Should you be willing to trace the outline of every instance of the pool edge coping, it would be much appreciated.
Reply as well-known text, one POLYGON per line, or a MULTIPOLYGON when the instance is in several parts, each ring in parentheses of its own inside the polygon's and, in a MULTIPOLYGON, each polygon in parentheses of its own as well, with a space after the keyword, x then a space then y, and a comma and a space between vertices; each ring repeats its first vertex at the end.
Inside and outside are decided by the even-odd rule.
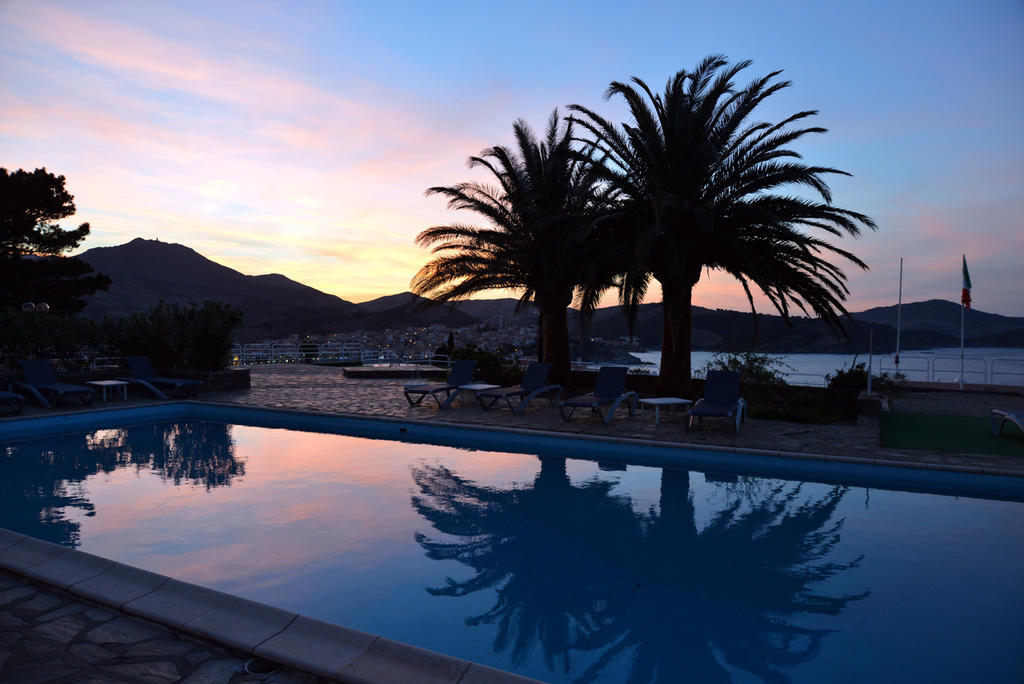
POLYGON ((422 418, 390 416, 358 413, 308 410, 247 404, 243 403, 192 399, 179 399, 165 402, 155 401, 127 406, 108 406, 70 411, 62 411, 32 416, 5 416, 0 419, 0 426, 24 421, 101 414, 107 412, 128 411, 151 408, 189 407, 195 405, 269 413, 283 413, 299 416, 330 417, 391 423, 402 423, 434 428, 443 427, 461 428, 481 431, 544 437, 574 438, 606 443, 614 443, 661 448, 728 453, 876 466, 1019 478, 1024 478, 1024 470, 1019 471, 981 466, 922 462, 832 454, 702 444, 630 437, 621 437, 580 432, 568 432, 511 426, 431 420, 422 418))
POLYGON ((366 632, 330 623, 224 592, 203 587, 0 527, 0 570, 114 610, 123 615, 154 622, 182 634, 318 676, 340 681, 408 681, 412 678, 458 683, 530 684, 538 680, 366 632), (103 584, 116 574, 117 590, 103 584))
POLYGON ((1024 471, 1020 471, 964 465, 932 463, 829 454, 702 444, 594 434, 582 432, 567 432, 510 426, 444 421, 439 422, 421 418, 407 418, 356 413, 313 411, 280 407, 257 406, 237 403, 195 400, 182 400, 183 403, 301 415, 412 424, 428 427, 450 427, 542 437, 578 438, 607 443, 615 443, 662 448, 744 454, 782 458, 839 462, 925 470, 935 470, 974 474, 1014 477, 1024 477, 1024 471))

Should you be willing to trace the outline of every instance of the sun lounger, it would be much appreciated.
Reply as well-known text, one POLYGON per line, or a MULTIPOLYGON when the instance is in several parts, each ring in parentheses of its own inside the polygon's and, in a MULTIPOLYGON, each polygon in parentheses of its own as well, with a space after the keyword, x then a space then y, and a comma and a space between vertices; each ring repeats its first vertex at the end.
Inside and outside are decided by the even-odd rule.
POLYGON ((990 422, 993 434, 996 436, 1001 436, 1004 427, 1007 422, 1014 424, 1024 433, 1024 416, 1009 412, 996 409, 993 409, 990 414, 990 422), (997 428, 997 419, 999 422, 997 428))
POLYGON ((745 418, 746 408, 746 401, 739 397, 739 373, 734 371, 708 371, 704 397, 698 400, 687 413, 688 419, 687 430, 693 426, 694 418, 700 420, 705 417, 725 417, 733 419, 737 435, 745 418))
POLYGON ((44 359, 20 360, 21 367, 25 377, 25 382, 16 382, 11 384, 11 389, 18 388, 23 390, 31 395, 45 408, 52 408, 59 398, 64 396, 77 398, 85 405, 90 405, 92 401, 94 390, 85 386, 59 382, 53 372, 48 360, 44 359))
POLYGON ((9 407, 14 414, 19 414, 24 406, 24 399, 17 393, 0 390, 0 406, 4 406, 9 407))
POLYGON ((599 369, 594 391, 588 394, 561 401, 558 405, 562 418, 567 422, 571 420, 577 408, 590 408, 593 413, 597 413, 604 406, 610 406, 603 418, 604 423, 610 422, 617 408, 623 401, 628 400, 629 411, 631 416, 636 406, 637 394, 631 391, 625 391, 625 384, 628 368, 616 366, 604 366, 599 369), (571 409, 567 414, 566 408, 571 409))
POLYGON ((533 362, 527 367, 520 385, 500 388, 484 391, 477 393, 477 398, 483 408, 492 408, 501 400, 505 400, 510 408, 517 412, 522 412, 536 396, 546 392, 553 406, 560 400, 563 388, 559 385, 553 384, 547 384, 547 379, 553 364, 541 362, 533 362), (514 397, 518 397, 520 401, 515 407, 510 400, 514 397))
POLYGON ((168 395, 160 387, 173 391, 182 391, 186 393, 195 393, 202 384, 199 380, 166 377, 158 376, 152 367, 148 358, 144 356, 137 356, 125 358, 133 377, 121 377, 117 379, 143 387, 151 392, 160 399, 168 399, 168 395))
POLYGON ((411 406, 419 405, 428 395, 433 397, 440 409, 448 408, 461 392, 461 386, 467 385, 473 382, 472 374, 475 369, 476 360, 459 360, 453 364, 452 369, 446 382, 406 385, 404 392, 405 397, 411 406), (440 400, 438 394, 445 393, 445 401, 440 400), (414 402, 413 396, 419 396, 414 402))

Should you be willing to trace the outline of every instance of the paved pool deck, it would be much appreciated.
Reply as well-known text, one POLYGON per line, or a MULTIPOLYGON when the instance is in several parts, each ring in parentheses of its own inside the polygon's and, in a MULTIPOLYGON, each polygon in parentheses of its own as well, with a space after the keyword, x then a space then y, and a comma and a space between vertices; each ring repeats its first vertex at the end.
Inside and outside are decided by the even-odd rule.
POLYGON ((318 679, 310 674, 287 668, 264 674, 248 674, 244 668, 251 656, 183 635, 151 621, 129 616, 58 590, 51 586, 32 582, 23 576, 0 571, 0 681, 9 683, 80 682, 85 683, 124 682, 210 684, 246 683, 287 684, 313 684, 318 679))
MULTIPOLYGON (((854 424, 809 425, 750 418, 738 436, 724 420, 711 420, 687 432, 682 413, 662 411, 660 424, 654 425, 653 411, 631 416, 623 406, 609 425, 583 411, 567 424, 545 399, 539 397, 522 415, 505 408, 484 412, 470 393, 443 412, 432 403, 410 408, 401 392, 409 379, 347 379, 339 367, 291 366, 254 366, 251 389, 201 394, 199 399, 253 406, 544 431, 565 434, 695 445, 789 452, 811 458, 830 457, 926 467, 1024 476, 1024 454, 1021 458, 884 449, 880 446, 878 417, 863 416, 854 424)), ((268 674, 248 674, 242 669, 250 654, 120 610, 99 604, 21 573, 0 571, 0 682, 176 682, 200 683, 259 682, 281 683, 325 681, 306 670, 283 668, 268 674)), ((904 392, 892 400, 895 409, 923 413, 986 416, 992 408, 1024 412, 1024 393, 930 392, 904 392)), ((106 407, 153 404, 154 400, 134 394, 126 401, 111 398, 106 407)), ((24 416, 46 415, 53 412, 28 406, 24 416)), ((469 678, 478 681, 508 680, 495 670, 492 677, 469 678)), ((390 681, 386 677, 361 681, 390 681)), ((66 403, 61 410, 75 408, 66 403)))
MULTIPOLYGON (((466 392, 448 409, 440 411, 429 397, 420 406, 410 407, 402 392, 411 379, 348 379, 340 368, 308 365, 264 365, 251 368, 251 389, 201 397, 213 400, 265 407, 434 421, 450 424, 480 425, 672 443, 777 451, 916 466, 1024 476, 1024 453, 1021 458, 975 454, 952 454, 928 451, 881 448, 878 416, 861 416, 855 424, 802 424, 775 420, 747 419, 739 435, 734 434, 729 420, 711 418, 687 432, 682 410, 669 412, 663 407, 659 424, 655 426, 653 409, 631 417, 623 404, 609 424, 585 411, 578 411, 572 422, 565 422, 544 396, 536 398, 524 413, 517 414, 506 407, 483 411, 471 393, 466 392)), ((1024 412, 1024 393, 907 391, 893 399, 894 408, 901 411, 987 416, 992 408, 1024 412)))

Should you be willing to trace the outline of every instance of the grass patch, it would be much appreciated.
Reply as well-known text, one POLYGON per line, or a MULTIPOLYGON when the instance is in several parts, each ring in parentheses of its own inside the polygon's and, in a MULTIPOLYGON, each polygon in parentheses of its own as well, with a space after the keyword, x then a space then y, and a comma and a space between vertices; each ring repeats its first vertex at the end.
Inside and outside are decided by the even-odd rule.
POLYGON ((890 448, 927 450, 948 453, 965 453, 1024 457, 1024 435, 1013 425, 1006 425, 1000 438, 992 434, 989 419, 980 417, 894 412, 881 412, 881 446, 890 448))

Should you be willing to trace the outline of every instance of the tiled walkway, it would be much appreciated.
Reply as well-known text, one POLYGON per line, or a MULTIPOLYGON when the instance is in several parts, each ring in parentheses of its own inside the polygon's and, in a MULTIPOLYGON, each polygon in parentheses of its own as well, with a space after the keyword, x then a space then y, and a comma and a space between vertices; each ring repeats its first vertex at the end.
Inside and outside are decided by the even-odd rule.
POLYGON ((312 684, 317 678, 287 668, 266 674, 248 674, 244 670, 248 657, 176 634, 159 625, 92 605, 68 594, 36 585, 24 579, 0 571, 0 681, 6 683, 79 683, 134 682, 160 684, 183 681, 188 684, 221 684, 246 682, 274 684, 312 684))
MULTIPOLYGON (((219 395, 217 400, 271 407, 432 420, 454 423, 478 424, 694 444, 701 444, 842 456, 910 463, 975 467, 1024 474, 1024 458, 882 449, 879 440, 879 425, 877 417, 861 417, 856 424, 814 425, 755 419, 748 420, 738 436, 724 419, 711 419, 688 433, 681 412, 671 414, 663 410, 660 424, 654 426, 653 411, 630 417, 624 405, 609 425, 581 410, 572 422, 566 423, 544 398, 537 398, 522 415, 506 409, 484 411, 467 392, 449 410, 439 411, 429 398, 420 406, 410 408, 401 391, 408 380, 347 379, 339 367, 289 366, 257 366, 252 369, 252 389, 219 395)), ((895 400, 900 410, 987 416, 990 408, 1024 411, 1024 395, 998 395, 944 392, 907 392, 895 400)))

